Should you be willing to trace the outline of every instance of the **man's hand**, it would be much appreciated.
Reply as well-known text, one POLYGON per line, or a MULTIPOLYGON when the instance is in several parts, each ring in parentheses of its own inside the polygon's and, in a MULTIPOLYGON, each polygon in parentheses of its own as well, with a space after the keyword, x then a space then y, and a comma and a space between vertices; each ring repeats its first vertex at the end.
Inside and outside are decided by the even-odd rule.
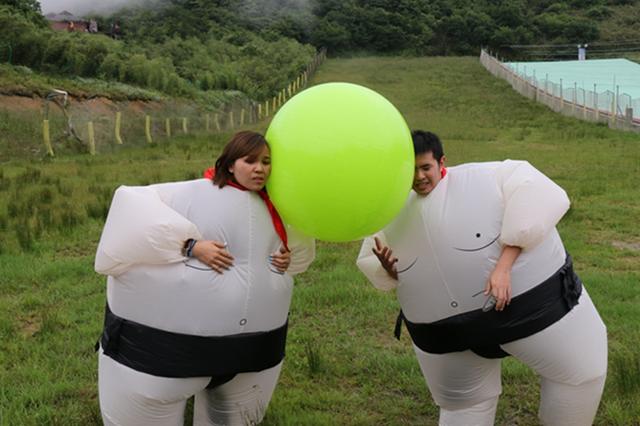
POLYGON ((382 266, 386 271, 388 275, 397 280, 398 276, 396 264, 398 262, 398 258, 392 256, 392 250, 388 246, 384 246, 377 237, 374 237, 376 247, 372 248, 373 252, 379 260, 382 266))
POLYGON ((271 254, 269 258, 270 262, 279 272, 283 273, 287 270, 290 265, 291 261, 291 252, 286 249, 285 247, 281 246, 279 250, 275 253, 271 254))
POLYGON ((502 251, 495 268, 490 275, 485 288, 484 295, 491 296, 496 300, 495 307, 495 311, 501 311, 510 304, 512 295, 511 288, 511 270, 515 261, 521 252, 521 247, 505 245, 502 251))
POLYGON ((492 296, 496 300, 495 307, 495 311, 502 311, 507 306, 508 306, 511 300, 511 272, 510 268, 506 269, 496 267, 488 279, 485 289, 484 294, 488 296, 492 296))
POLYGON ((209 266, 218 273, 222 274, 224 270, 228 270, 233 264, 234 257, 226 250, 226 243, 212 240, 205 241, 197 241, 192 250, 192 255, 201 262, 209 266))

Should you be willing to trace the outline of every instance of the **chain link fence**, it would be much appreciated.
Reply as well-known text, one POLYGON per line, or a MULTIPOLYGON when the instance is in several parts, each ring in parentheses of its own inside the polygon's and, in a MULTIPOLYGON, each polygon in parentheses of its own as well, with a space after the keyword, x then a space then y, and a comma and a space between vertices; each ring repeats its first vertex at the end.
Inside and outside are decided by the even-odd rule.
POLYGON ((70 99, 66 91, 54 88, 43 101, 42 136, 47 155, 55 156, 56 147, 63 144, 92 155, 105 151, 116 145, 143 144, 152 144, 167 140, 181 135, 226 132, 252 125, 273 115, 286 101, 308 85, 308 81, 326 58, 326 49, 321 49, 315 56, 303 72, 271 98, 260 102, 240 97, 221 106, 214 111, 208 111, 194 103, 177 100, 159 102, 151 101, 114 101, 104 98, 96 98, 79 101, 70 99))

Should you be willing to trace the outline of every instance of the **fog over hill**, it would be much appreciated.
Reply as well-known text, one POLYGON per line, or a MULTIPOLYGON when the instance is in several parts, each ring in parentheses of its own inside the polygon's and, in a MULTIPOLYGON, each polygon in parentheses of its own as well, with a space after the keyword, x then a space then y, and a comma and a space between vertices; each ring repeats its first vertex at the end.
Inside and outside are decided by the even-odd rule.
MULTIPOLYGON (((40 0, 41 7, 43 14, 54 13, 58 13, 65 10, 79 16, 93 13, 106 15, 114 12, 124 7, 147 6, 151 7, 155 4, 163 2, 163 0, 106 0, 99 2, 94 2, 87 0, 40 0)), ((230 7, 238 13, 250 19, 258 19, 273 16, 288 15, 291 13, 311 13, 311 9, 310 0, 242 0, 234 2, 236 4, 230 7)))
POLYGON ((76 15, 80 16, 93 13, 102 14, 109 14, 121 8, 143 5, 151 5, 157 1, 153 0, 105 0, 98 2, 94 2, 86 0, 40 0, 41 7, 43 14, 54 13, 58 13, 64 10, 68 11, 76 15))

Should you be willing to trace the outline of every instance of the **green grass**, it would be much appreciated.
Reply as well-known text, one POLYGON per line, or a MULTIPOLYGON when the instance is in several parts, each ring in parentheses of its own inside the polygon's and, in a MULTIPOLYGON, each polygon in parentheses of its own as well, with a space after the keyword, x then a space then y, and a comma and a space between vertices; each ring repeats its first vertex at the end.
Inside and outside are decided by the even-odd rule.
MULTIPOLYGON (((442 137, 450 164, 510 158, 528 160, 567 190, 573 206, 558 228, 609 331, 609 370, 605 390, 596 425, 640 425, 640 363, 637 346, 640 341, 640 251, 617 244, 639 245, 640 192, 636 189, 640 175, 640 138, 636 134, 613 131, 603 126, 563 117, 518 95, 505 83, 492 77, 472 58, 358 58, 328 61, 316 76, 315 82, 345 81, 367 85, 390 99, 405 116, 410 126, 434 131, 442 137)), ((50 161, 16 159, 0 164, 0 425, 98 424, 96 355, 91 350, 101 328, 105 279, 92 271, 93 257, 112 191, 120 184, 142 184, 191 178, 211 164, 228 135, 178 138, 155 145, 118 149, 91 158, 79 155, 62 156, 50 161)), ((399 342, 391 336, 398 304, 393 294, 377 292, 357 270, 354 263, 360 243, 339 244, 319 242, 317 258, 308 272, 298 278, 291 308, 287 355, 280 380, 265 420, 264 425, 437 425, 437 409, 429 395, 406 333, 399 342)), ((503 393, 499 404, 496 425, 537 425, 538 381, 534 373, 514 359, 506 359, 503 368, 503 393)))

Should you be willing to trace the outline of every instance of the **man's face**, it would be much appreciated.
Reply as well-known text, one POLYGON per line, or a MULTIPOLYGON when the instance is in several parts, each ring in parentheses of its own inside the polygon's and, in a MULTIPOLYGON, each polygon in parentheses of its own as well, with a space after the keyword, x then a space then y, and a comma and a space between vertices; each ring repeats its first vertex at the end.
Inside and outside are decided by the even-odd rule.
POLYGON ((412 188, 419 196, 426 196, 434 189, 441 179, 441 167, 444 167, 444 155, 439 163, 433 156, 433 152, 429 151, 415 156, 415 164, 413 185, 412 188))

